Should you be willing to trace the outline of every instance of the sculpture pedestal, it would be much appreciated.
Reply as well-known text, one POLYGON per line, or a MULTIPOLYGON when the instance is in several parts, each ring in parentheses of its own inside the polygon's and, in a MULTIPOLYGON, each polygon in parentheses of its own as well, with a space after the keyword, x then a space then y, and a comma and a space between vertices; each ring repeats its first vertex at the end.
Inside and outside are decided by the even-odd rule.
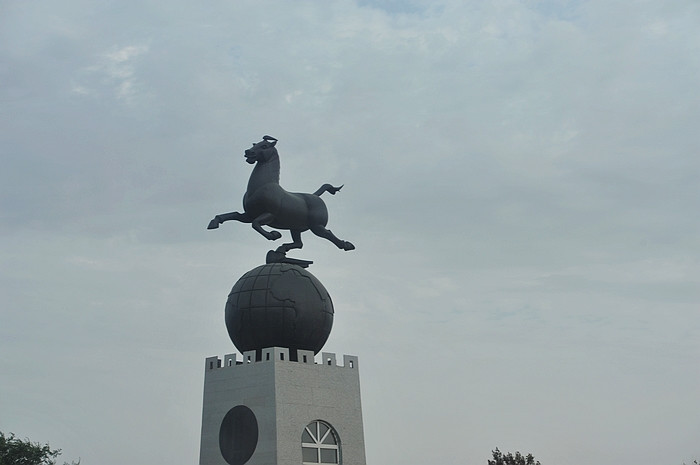
POLYGON ((237 359, 236 354, 225 355, 223 362, 217 357, 207 358, 205 370, 200 465, 295 465, 318 463, 341 463, 345 465, 366 465, 357 356, 343 355, 343 366, 337 365, 335 354, 322 353, 317 364, 312 351, 299 350, 295 361, 291 361, 289 349, 275 347, 262 350, 261 360, 257 361, 255 351, 244 352, 242 361, 237 359))

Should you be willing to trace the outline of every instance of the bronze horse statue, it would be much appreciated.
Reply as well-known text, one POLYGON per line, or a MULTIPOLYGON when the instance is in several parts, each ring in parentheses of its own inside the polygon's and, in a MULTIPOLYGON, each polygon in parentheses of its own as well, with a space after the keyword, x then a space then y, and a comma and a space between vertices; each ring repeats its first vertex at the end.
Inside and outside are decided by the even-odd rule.
POLYGON ((328 218, 327 208, 320 195, 327 191, 334 196, 343 186, 335 187, 329 184, 325 184, 312 194, 287 192, 279 185, 280 163, 276 147, 277 139, 266 135, 262 141, 253 144, 251 148, 245 151, 245 158, 248 163, 256 165, 249 179, 247 190, 243 198, 244 213, 234 212, 216 215, 208 225, 208 229, 217 229, 222 222, 233 220, 252 224, 252 228, 269 240, 278 240, 282 234, 278 231, 268 231, 262 227, 266 225, 276 229, 290 230, 293 242, 283 244, 274 251, 283 254, 292 249, 302 248, 301 233, 308 230, 318 236, 329 240, 339 248, 347 251, 355 248, 352 243, 337 238, 330 230, 326 229, 328 218))

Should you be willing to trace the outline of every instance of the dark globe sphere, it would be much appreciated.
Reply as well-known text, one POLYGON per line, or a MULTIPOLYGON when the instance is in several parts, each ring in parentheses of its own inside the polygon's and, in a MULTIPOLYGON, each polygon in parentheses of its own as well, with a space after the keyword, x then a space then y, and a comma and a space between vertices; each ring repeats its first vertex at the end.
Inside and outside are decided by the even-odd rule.
POLYGON ((272 347, 284 347, 293 350, 301 349, 319 352, 329 337, 333 322, 334 310, 330 296, 318 279, 305 269, 296 265, 281 263, 273 263, 260 266, 244 274, 236 283, 229 294, 225 310, 225 320, 229 336, 238 350, 242 352, 272 347))

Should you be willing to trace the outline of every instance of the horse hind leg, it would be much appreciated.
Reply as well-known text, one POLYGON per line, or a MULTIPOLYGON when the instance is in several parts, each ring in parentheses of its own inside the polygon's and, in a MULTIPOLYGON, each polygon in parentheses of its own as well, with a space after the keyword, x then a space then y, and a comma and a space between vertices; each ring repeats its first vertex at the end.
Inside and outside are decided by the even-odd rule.
POLYGON ((292 249, 300 249, 304 246, 301 240, 301 231, 297 230, 290 230, 293 242, 289 243, 285 243, 280 246, 276 249, 276 252, 281 253, 285 253, 292 249))
POLYGON ((309 228, 314 234, 318 236, 326 239, 334 243, 337 247, 346 251, 353 250, 356 248, 352 243, 342 240, 335 236, 331 231, 327 229, 322 225, 316 225, 309 228))

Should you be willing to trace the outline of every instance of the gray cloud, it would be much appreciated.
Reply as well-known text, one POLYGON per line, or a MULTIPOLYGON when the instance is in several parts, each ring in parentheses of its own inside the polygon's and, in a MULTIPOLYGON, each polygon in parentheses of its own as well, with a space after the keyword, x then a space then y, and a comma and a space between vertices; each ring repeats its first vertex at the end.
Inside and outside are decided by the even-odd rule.
POLYGON ((347 254, 307 233, 300 257, 315 259, 313 271, 331 292, 338 312, 327 350, 358 354, 363 361, 363 399, 368 461, 434 464, 484 463, 491 449, 532 451, 542 463, 688 463, 697 457, 700 324, 698 317, 698 137, 699 8, 691 1, 658 3, 606 2, 296 2, 242 2, 108 4, 7 2, 0 7, 0 228, 1 343, 0 428, 63 448, 65 458, 101 463, 197 461, 203 357, 231 352, 222 317, 224 297, 239 275, 259 264, 268 244, 246 225, 225 224, 219 231, 204 230, 213 214, 239 209, 250 171, 242 152, 265 133, 278 137, 284 188, 310 192, 326 181, 347 186, 328 202, 332 230, 359 246, 347 254))

